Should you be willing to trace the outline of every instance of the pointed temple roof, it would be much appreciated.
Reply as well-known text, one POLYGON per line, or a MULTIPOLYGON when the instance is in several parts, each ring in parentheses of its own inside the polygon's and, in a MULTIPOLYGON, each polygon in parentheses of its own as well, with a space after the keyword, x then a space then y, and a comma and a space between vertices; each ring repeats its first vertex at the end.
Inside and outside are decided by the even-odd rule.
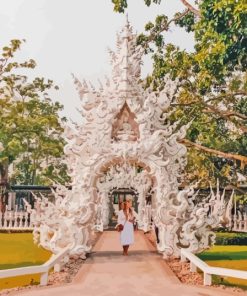
POLYGON ((137 35, 133 33, 133 29, 127 19, 124 27, 117 36, 117 48, 116 52, 109 50, 111 58, 112 70, 112 75, 113 79, 117 86, 117 89, 121 92, 129 92, 134 89, 138 84, 141 77, 141 60, 143 53, 143 48, 136 46, 136 41, 137 35))
POLYGON ((107 77, 104 83, 99 82, 99 87, 95 88, 91 83, 84 80, 81 82, 74 76, 74 81, 82 103, 80 112, 83 118, 83 124, 79 127, 82 137, 90 135, 88 142, 100 144, 103 140, 105 145, 111 144, 113 139, 119 139, 119 134, 123 134, 125 131, 129 133, 129 137, 120 137, 123 139, 136 139, 138 142, 152 135, 155 130, 159 129, 164 130, 167 135, 172 134, 172 128, 164 125, 165 120, 169 114, 167 111, 173 98, 177 90, 177 81, 173 81, 168 77, 164 77, 165 86, 163 90, 159 92, 154 92, 151 87, 145 90, 141 83, 141 72, 142 58, 144 51, 142 47, 137 44, 137 34, 134 34, 132 27, 127 19, 123 29, 117 34, 116 49, 115 51, 109 49, 110 61, 112 68, 111 77, 107 77), (102 130, 102 134, 98 135, 98 130, 102 130))
POLYGON ((140 91, 139 82, 141 78, 141 69, 143 50, 140 46, 137 46, 136 41, 137 35, 133 33, 133 29, 126 17, 126 23, 122 30, 117 34, 116 51, 109 49, 108 50, 110 57, 110 62, 112 66, 112 71, 111 78, 106 77, 106 81, 102 84, 100 80, 99 83, 100 86, 98 90, 89 82, 83 80, 82 84, 73 74, 74 81, 80 97, 82 100, 86 96, 93 96, 100 93, 100 95, 107 90, 109 92, 114 92, 114 96, 118 96, 127 99, 134 96, 136 99, 140 91))

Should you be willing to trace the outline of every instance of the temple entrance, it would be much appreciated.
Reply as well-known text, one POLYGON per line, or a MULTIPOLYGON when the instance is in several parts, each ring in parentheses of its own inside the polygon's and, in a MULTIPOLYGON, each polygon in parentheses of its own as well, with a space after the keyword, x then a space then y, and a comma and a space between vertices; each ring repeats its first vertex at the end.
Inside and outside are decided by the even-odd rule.
POLYGON ((116 226, 118 217, 118 211, 121 210, 121 202, 125 202, 127 198, 128 199, 131 199, 132 203, 132 207, 136 214, 138 214, 138 192, 133 188, 115 188, 109 192, 110 205, 109 222, 109 227, 111 228, 116 226))
POLYGON ((136 162, 126 160, 122 160, 117 163, 110 163, 107 165, 103 166, 104 170, 97 178, 96 184, 98 199, 96 215, 94 229, 101 231, 105 229, 113 228, 116 226, 118 218, 118 214, 121 209, 119 204, 127 200, 131 200, 133 210, 135 217, 135 226, 142 230, 147 231, 151 226, 151 197, 150 193, 152 190, 154 181, 152 177, 148 172, 148 168, 143 165, 136 162))

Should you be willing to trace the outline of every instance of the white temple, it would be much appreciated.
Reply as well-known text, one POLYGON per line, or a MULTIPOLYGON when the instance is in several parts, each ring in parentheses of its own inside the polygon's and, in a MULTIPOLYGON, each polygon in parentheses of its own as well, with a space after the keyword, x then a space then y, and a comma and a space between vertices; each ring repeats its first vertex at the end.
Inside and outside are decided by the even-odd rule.
POLYGON ((112 75, 96 89, 90 82, 74 80, 77 89, 81 100, 81 107, 82 123, 73 127, 67 126, 65 130, 65 135, 68 144, 64 148, 70 175, 72 179, 72 191, 60 186, 54 193, 57 201, 53 204, 43 198, 39 200, 40 205, 37 213, 40 218, 36 220, 34 232, 36 238, 42 246, 56 253, 68 245, 71 247, 70 255, 84 257, 91 249, 91 240, 92 232, 96 229, 101 231, 108 226, 110 213, 109 206, 109 193, 115 188, 131 188, 137 192, 138 216, 139 228, 148 231, 150 227, 151 219, 158 229, 160 242, 157 246, 158 251, 163 253, 164 257, 180 255, 180 248, 187 248, 193 252, 200 252, 214 240, 214 235, 210 229, 218 224, 220 208, 209 214, 210 205, 207 199, 199 204, 194 203, 195 194, 192 187, 179 191, 178 179, 181 175, 186 164, 186 147, 178 142, 184 138, 189 125, 180 127, 178 122, 171 124, 169 118, 171 109, 170 104, 174 100, 179 89, 178 81, 172 81, 167 75, 164 79, 165 87, 162 91, 153 91, 152 86, 146 90, 141 83, 141 68, 143 49, 136 45, 136 37, 128 21, 117 37, 117 52, 110 51, 112 70, 112 75), (151 203, 147 204, 147 194, 151 195, 151 203))

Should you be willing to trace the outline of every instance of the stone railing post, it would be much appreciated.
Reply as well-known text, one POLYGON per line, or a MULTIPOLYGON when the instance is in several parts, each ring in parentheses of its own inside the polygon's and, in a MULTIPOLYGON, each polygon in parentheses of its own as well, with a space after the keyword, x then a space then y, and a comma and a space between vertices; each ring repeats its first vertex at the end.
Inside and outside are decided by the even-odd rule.
POLYGON ((20 212, 19 215, 19 227, 17 228, 22 228, 23 221, 21 220, 23 219, 22 212, 20 212))
POLYGON ((184 256, 181 252, 180 259, 181 262, 186 262, 187 260, 186 261, 186 256, 184 256))
POLYGON ((14 228, 17 228, 18 226, 18 213, 16 210, 14 213, 14 228))
POLYGON ((209 285, 209 287, 212 283, 212 275, 204 272, 204 278, 203 279, 204 285, 209 285))
POLYGON ((6 228, 7 228, 7 215, 5 211, 4 216, 4 223, 3 227, 6 228))
POLYGON ((24 228, 28 228, 28 212, 25 212, 23 216, 24 216, 25 221, 24 224, 24 228))
POLYGON ((8 224, 8 228, 12 228, 12 212, 7 212, 7 218, 8 224))
POLYGON ((33 213, 33 211, 30 215, 30 221, 29 226, 31 229, 34 225, 35 220, 36 218, 36 214, 33 213))
POLYGON ((6 228, 9 228, 10 223, 9 222, 9 212, 7 211, 5 212, 6 224, 6 228))
POLYGON ((197 268, 195 264, 192 262, 190 262, 190 271, 193 272, 197 272, 197 268))
POLYGON ((48 283, 48 272, 44 272, 46 273, 42 273, 40 277, 40 286, 46 286, 48 283))
POLYGON ((60 272, 61 270, 61 265, 62 264, 58 263, 54 265, 54 272, 60 272))

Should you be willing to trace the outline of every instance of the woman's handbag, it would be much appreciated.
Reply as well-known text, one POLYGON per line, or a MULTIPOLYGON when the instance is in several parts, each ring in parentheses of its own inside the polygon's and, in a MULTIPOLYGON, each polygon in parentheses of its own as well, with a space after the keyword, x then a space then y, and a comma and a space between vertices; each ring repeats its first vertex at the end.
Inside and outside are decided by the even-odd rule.
POLYGON ((118 232, 120 232, 124 229, 124 225, 120 224, 118 224, 116 228, 118 232))
POLYGON ((126 220, 123 226, 123 224, 117 224, 116 227, 117 231, 119 232, 123 231, 125 224, 126 224, 127 220, 126 220))

